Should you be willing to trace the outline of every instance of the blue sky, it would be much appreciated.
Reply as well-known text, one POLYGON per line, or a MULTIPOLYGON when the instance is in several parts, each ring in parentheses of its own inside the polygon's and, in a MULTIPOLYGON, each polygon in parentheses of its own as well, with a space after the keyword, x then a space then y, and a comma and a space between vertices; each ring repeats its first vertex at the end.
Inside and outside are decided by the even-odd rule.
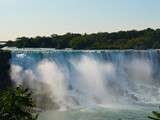
POLYGON ((147 27, 156 28, 160 28, 160 0, 0 0, 0 40, 9 40, 9 39, 13 40, 17 37, 24 36, 28 36, 28 37, 40 35, 49 35, 53 33, 62 34, 68 32, 90 33, 95 32, 109 32, 123 30, 140 29, 149 28, 147 27))

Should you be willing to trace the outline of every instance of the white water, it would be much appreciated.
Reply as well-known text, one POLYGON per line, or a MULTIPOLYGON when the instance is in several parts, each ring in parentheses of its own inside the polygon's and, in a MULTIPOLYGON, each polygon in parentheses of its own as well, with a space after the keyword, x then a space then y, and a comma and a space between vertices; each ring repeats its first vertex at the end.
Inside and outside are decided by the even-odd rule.
POLYGON ((132 105, 133 104, 155 104, 159 103, 160 99, 160 85, 159 74, 160 56, 158 52, 150 50, 146 51, 66 51, 44 50, 13 50, 11 64, 12 62, 12 68, 11 72, 12 78, 17 84, 26 84, 37 92, 37 94, 46 94, 55 104, 59 106, 59 109, 72 109, 77 107, 94 106, 112 106, 112 107, 124 104, 132 105), (44 84, 39 84, 40 81, 44 84))

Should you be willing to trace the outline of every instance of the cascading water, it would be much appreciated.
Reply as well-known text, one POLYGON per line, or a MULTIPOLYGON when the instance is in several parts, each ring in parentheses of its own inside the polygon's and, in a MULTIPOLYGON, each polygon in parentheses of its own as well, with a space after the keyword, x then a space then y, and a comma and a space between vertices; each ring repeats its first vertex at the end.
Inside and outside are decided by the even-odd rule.
POLYGON ((94 50, 90 51, 79 51, 71 50, 67 51, 63 50, 41 49, 21 49, 13 50, 12 48, 12 57, 11 62, 12 66, 11 75, 13 80, 18 84, 25 84, 32 89, 34 89, 39 94, 44 94, 49 96, 59 109, 63 109, 79 107, 84 106, 96 106, 100 105, 107 106, 118 104, 156 104, 160 102, 160 68, 159 70, 160 62, 160 53, 156 50, 137 51, 135 50, 106 50, 98 51, 94 50))

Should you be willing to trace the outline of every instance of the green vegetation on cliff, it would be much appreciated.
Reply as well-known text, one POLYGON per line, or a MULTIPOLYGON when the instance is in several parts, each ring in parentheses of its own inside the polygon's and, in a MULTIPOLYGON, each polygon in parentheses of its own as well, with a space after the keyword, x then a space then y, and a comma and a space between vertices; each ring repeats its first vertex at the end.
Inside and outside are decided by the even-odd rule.
POLYGON ((26 89, 21 86, 14 88, 10 88, 3 90, 0 91, 0 119, 3 120, 36 120, 38 116, 36 113, 36 111, 32 109, 34 109, 36 107, 34 102, 32 98, 32 92, 28 89, 26 89))
POLYGON ((143 30, 139 31, 134 30, 130 31, 122 31, 110 33, 105 32, 101 33, 87 34, 77 34, 69 33, 62 35, 58 35, 54 34, 49 37, 41 37, 29 38, 25 37, 17 38, 16 41, 8 41, 6 45, 10 47, 27 48, 53 48, 62 49, 66 48, 81 49, 156 49, 160 48, 160 29, 156 29, 156 30, 148 28, 148 29, 143 30))

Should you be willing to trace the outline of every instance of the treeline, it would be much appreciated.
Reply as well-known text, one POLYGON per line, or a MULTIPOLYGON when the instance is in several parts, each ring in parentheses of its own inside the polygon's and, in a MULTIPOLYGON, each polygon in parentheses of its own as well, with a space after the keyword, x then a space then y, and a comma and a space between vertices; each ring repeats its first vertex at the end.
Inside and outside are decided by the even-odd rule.
POLYGON ((50 48, 63 49, 67 48, 80 49, 156 49, 160 48, 160 29, 156 29, 156 30, 148 28, 148 29, 143 30, 139 31, 134 30, 128 31, 122 31, 110 33, 105 32, 89 34, 79 34, 69 33, 62 35, 58 35, 54 34, 48 37, 42 37, 38 36, 34 38, 30 38, 26 37, 17 38, 16 41, 8 41, 6 45, 10 47, 27 48, 50 48))

